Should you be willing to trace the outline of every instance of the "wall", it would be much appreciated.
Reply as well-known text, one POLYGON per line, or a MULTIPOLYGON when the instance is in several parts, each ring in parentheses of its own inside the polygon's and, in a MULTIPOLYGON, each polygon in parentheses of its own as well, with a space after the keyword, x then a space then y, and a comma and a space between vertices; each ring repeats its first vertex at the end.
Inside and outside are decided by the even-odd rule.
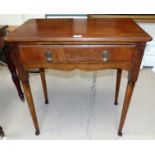
POLYGON ((4 24, 11 25, 20 25, 28 19, 33 18, 45 18, 45 15, 43 14, 0 14, 0 25, 6 25, 4 24))
POLYGON ((143 56, 142 66, 155 66, 155 23, 138 23, 145 31, 151 35, 153 39, 152 41, 147 43, 145 50, 144 57, 143 56))

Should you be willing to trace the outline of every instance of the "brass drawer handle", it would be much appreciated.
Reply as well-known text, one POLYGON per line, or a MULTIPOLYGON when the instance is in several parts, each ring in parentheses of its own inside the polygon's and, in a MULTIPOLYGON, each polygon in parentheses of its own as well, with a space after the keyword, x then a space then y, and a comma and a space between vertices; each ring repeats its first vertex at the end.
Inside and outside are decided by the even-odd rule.
POLYGON ((108 50, 104 50, 102 54, 102 58, 104 62, 107 62, 109 59, 109 51, 108 50))
POLYGON ((47 50, 44 54, 45 58, 47 62, 51 62, 52 60, 52 52, 48 51, 47 50))

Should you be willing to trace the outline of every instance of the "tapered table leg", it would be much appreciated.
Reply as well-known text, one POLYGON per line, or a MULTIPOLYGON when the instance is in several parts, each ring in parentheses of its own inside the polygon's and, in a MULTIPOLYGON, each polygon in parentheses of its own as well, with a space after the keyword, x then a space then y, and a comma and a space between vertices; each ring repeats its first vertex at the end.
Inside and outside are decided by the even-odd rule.
POLYGON ((46 80, 45 73, 44 69, 40 69, 40 74, 42 83, 43 89, 45 100, 45 104, 48 104, 49 100, 48 102, 48 96, 47 89, 46 80))
POLYGON ((21 100, 24 101, 24 95, 22 91, 21 87, 17 74, 16 69, 11 57, 11 51, 8 51, 11 49, 8 47, 7 46, 6 51, 5 53, 8 66, 9 69, 11 73, 12 79, 15 85, 18 92, 18 94, 21 100))
POLYGON ((118 97, 120 86, 121 77, 122 71, 121 69, 117 69, 117 73, 116 84, 115 96, 115 100, 114 104, 117 105, 118 105, 118 97))
POLYGON ((5 136, 4 132, 2 127, 0 125, 0 136, 3 137, 5 136))
POLYGON ((22 80, 23 87, 27 101, 28 105, 31 115, 36 131, 35 134, 37 135, 41 134, 40 133, 39 127, 36 114, 33 100, 31 91, 28 79, 27 81, 25 81, 23 82, 22 80))
POLYGON ((125 96, 124 103, 121 116, 119 128, 118 133, 119 136, 122 136, 122 130, 125 120, 126 116, 129 106, 130 102, 134 87, 135 83, 136 82, 129 81, 127 85, 126 93, 125 96))

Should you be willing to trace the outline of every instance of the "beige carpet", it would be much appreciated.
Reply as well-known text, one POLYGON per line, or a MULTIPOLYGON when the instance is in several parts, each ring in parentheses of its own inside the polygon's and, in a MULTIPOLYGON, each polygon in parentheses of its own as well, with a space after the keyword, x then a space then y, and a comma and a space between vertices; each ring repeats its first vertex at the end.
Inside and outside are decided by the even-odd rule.
POLYGON ((38 74, 30 74, 30 81, 38 118, 41 131, 40 136, 35 136, 33 126, 26 102, 22 103, 18 97, 16 90, 12 82, 10 74, 7 68, 3 67, 0 67, 0 123, 3 127, 8 139, 93 139, 119 139, 117 140, 126 139, 155 139, 155 75, 150 69, 141 70, 138 82, 137 81, 128 114, 123 131, 123 136, 118 138, 117 133, 126 85, 127 79, 127 74, 124 70, 121 84, 121 88, 119 98, 119 106, 114 106, 114 101, 115 79, 116 71, 112 70, 108 70, 95 72, 84 72, 76 70, 71 72, 64 72, 47 70, 46 74, 50 104, 45 106, 40 78, 38 74))

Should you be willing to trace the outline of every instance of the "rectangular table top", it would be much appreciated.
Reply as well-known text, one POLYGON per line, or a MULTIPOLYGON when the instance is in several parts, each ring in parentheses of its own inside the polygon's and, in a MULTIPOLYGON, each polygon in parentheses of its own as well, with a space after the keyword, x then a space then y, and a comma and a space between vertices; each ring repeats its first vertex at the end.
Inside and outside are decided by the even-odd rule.
POLYGON ((11 33, 4 39, 8 41, 9 42, 45 42, 50 41, 48 42, 57 41, 92 41, 113 42, 146 42, 151 40, 152 38, 139 26, 131 19, 125 18, 127 19, 108 18, 110 19, 104 18, 106 19, 100 18, 93 19, 89 18, 87 19, 31 19, 26 22, 11 33))

